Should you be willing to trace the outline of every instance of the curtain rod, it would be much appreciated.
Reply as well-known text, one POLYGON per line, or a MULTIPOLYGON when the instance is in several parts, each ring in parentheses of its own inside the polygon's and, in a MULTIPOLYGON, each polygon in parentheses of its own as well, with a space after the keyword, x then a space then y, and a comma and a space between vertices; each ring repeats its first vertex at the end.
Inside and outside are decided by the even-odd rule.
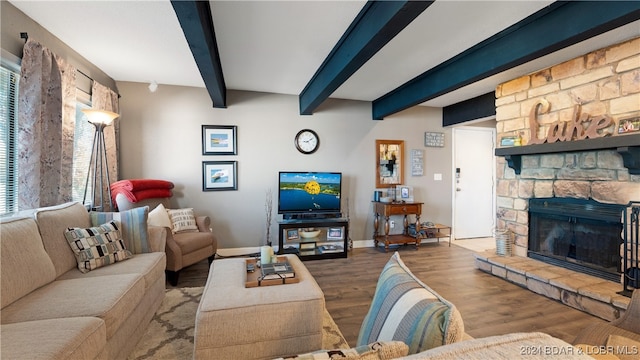
MULTIPOLYGON (((95 80, 91 77, 82 71, 76 68, 76 72, 77 72, 84 76, 88 79, 93 82, 95 82, 95 80)), ((29 37, 27 32, 20 32, 20 38, 24 39, 25 43, 26 43, 29 37)), ((118 96, 119 99, 121 97, 120 94, 116 93, 118 96)))

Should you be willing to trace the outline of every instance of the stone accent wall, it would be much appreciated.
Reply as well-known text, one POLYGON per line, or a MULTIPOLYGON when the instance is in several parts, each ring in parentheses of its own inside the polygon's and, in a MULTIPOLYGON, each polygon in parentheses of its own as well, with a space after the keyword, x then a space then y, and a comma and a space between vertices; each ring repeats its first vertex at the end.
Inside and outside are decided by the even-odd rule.
MULTIPOLYGON (((577 104, 581 106, 581 113, 594 117, 602 115, 610 116, 616 123, 615 128, 608 129, 615 136, 626 136, 617 132, 618 120, 640 115, 640 37, 629 41, 592 52, 580 57, 499 85, 496 90, 497 147, 502 137, 520 135, 524 147, 531 137, 529 126, 529 115, 534 104, 544 98, 550 105, 549 112, 538 116, 539 130, 536 138, 545 138, 552 124, 559 121, 571 121, 577 104)), ((547 197, 569 197, 595 200, 607 203, 626 204, 632 200, 640 201, 640 175, 631 175, 623 165, 621 156, 614 149, 522 156, 522 173, 517 176, 502 157, 497 157, 497 227, 511 229, 515 235, 514 254, 527 257, 528 235, 528 199, 547 197)))

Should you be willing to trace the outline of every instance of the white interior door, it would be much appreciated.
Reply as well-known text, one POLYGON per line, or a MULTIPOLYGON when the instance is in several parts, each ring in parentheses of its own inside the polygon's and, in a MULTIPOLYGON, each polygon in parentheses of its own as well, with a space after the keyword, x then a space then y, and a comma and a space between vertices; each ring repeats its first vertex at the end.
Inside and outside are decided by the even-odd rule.
POLYGON ((495 224, 495 164, 494 149, 495 129, 478 127, 461 127, 453 129, 454 143, 454 221, 453 231, 455 239, 490 237, 495 224))

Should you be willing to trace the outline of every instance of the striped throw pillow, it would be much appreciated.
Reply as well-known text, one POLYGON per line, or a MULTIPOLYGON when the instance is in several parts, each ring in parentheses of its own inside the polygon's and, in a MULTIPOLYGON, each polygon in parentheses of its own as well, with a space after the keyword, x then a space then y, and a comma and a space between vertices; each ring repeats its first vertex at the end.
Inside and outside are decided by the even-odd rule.
POLYGON ((90 212, 90 217, 92 226, 97 226, 113 220, 117 221, 121 226, 122 237, 125 243, 126 248, 135 254, 146 253, 151 252, 151 248, 149 244, 148 229, 147 231, 149 207, 145 206, 132 209, 121 212, 90 212))
POLYGON ((402 341, 409 346, 409 354, 413 354, 429 349, 461 340, 464 333, 464 327, 460 313, 453 304, 443 298, 414 276, 402 261, 397 251, 387 263, 381 272, 370 308, 361 326, 357 342, 357 346, 379 341, 402 341))

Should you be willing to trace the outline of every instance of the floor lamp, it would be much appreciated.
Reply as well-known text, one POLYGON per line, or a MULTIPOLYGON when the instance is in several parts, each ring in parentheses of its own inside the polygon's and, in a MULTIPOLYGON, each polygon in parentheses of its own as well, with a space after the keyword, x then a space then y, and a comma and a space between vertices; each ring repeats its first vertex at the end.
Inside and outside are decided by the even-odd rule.
POLYGON ((91 157, 86 179, 83 200, 83 204, 86 204, 89 181, 91 177, 91 211, 105 211, 105 202, 111 205, 111 196, 109 172, 104 135, 104 128, 110 125, 119 115, 110 111, 89 109, 83 109, 82 112, 87 116, 88 120, 95 128, 91 157), (104 200, 104 182, 106 176, 106 187, 108 195, 108 200, 104 200))

